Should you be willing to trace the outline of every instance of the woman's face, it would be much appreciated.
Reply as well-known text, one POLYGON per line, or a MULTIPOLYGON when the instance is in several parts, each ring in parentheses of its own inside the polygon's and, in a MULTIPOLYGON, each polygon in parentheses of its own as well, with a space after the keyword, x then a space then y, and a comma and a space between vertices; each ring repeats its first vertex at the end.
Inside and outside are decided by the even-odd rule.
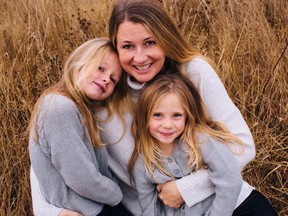
POLYGON ((108 52, 104 57, 100 64, 97 68, 91 68, 91 66, 87 66, 89 67, 81 70, 78 77, 79 82, 78 84, 79 88, 83 91, 86 96, 91 99, 96 101, 105 99, 109 97, 112 93, 115 87, 119 81, 122 74, 122 69, 119 60, 118 55, 113 52, 108 52), (92 75, 87 76, 87 71, 91 71, 90 70, 94 71, 90 74, 92 75))
POLYGON ((154 37, 142 24, 136 23, 129 21, 125 21, 119 25, 119 26, 116 38, 117 44, 117 49, 119 53, 120 62, 123 68, 128 74, 136 79, 139 83, 143 83, 151 80, 155 75, 159 73, 163 66, 165 61, 165 55, 163 50, 159 46, 156 42, 154 37))

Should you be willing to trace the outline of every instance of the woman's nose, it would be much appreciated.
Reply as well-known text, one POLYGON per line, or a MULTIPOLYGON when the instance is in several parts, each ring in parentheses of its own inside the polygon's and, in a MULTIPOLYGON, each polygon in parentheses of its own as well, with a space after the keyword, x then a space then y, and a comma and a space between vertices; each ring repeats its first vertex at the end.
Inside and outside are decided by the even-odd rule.
POLYGON ((134 62, 138 63, 142 63, 146 61, 147 60, 147 56, 145 52, 142 48, 138 48, 135 53, 134 56, 134 62))

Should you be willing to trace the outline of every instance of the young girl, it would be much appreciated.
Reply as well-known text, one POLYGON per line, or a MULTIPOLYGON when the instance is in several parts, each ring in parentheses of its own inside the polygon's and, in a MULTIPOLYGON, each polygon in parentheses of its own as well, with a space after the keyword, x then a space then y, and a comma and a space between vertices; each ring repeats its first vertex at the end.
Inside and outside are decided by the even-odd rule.
POLYGON ((180 215, 193 215, 197 216, 204 215, 226 216, 237 215, 250 215, 267 216, 277 215, 265 197, 242 180, 239 168, 228 145, 239 145, 239 151, 233 154, 240 154, 244 145, 238 138, 227 131, 220 123, 212 121, 204 107, 202 100, 196 89, 189 79, 181 75, 169 74, 159 77, 150 83, 148 83, 139 98, 132 128, 136 141, 136 145, 128 167, 129 171, 133 175, 143 216, 180 215), (184 205, 178 209, 167 207, 158 199, 155 185, 180 178, 198 172, 202 168, 207 169, 212 183, 215 187, 215 193, 202 201, 190 207, 184 205), (243 195, 248 189, 252 192, 248 197, 243 195))
POLYGON ((107 215, 108 207, 103 209, 104 205, 115 206, 122 200, 122 194, 119 187, 115 182, 111 180, 111 174, 108 168, 108 157, 105 145, 101 140, 98 133, 100 129, 98 125, 99 120, 97 119, 95 114, 96 110, 103 109, 108 102, 113 103, 115 97, 119 99, 123 93, 120 89, 123 84, 122 69, 120 65, 118 56, 114 50, 109 39, 103 38, 99 38, 88 41, 76 49, 69 57, 64 67, 64 73, 62 79, 55 85, 46 90, 40 97, 37 102, 34 109, 29 127, 30 133, 29 146, 31 163, 43 193, 48 202, 60 207, 78 212, 86 216, 107 215), (110 96, 116 87, 115 95, 110 96))

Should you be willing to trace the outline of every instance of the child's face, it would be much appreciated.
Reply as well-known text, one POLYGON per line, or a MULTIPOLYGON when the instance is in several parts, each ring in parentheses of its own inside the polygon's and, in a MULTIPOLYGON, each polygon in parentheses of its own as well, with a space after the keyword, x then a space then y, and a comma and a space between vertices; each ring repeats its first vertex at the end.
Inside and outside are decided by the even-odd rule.
POLYGON ((112 93, 116 85, 119 81, 122 74, 122 69, 119 60, 118 56, 113 52, 108 52, 104 57, 99 66, 95 68, 92 74, 85 78, 86 70, 89 70, 89 67, 85 70, 80 71, 78 79, 81 80, 78 85, 82 86, 82 90, 87 97, 93 100, 103 100, 109 97, 112 93))
POLYGON ((174 140, 181 135, 184 130, 185 126, 186 114, 181 102, 176 94, 171 93, 163 97, 156 106, 155 109, 150 118, 148 124, 150 134, 157 140, 159 141, 159 147, 163 150, 169 146, 174 144, 174 140))

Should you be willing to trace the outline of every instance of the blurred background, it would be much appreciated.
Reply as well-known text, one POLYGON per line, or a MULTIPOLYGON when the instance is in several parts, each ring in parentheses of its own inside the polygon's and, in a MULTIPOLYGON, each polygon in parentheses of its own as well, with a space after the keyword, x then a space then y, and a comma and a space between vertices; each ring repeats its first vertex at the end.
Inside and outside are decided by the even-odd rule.
MULTIPOLYGON (((175 20, 191 43, 204 54, 213 59, 219 67, 219 75, 232 99, 241 111, 253 134, 257 152, 256 158, 243 171, 244 179, 266 195, 280 216, 288 215, 288 86, 288 0, 163 0, 159 0, 175 20)), ((71 51, 84 42, 94 37, 107 36, 107 23, 113 4, 112 0, 6 0, 1 0, 0 5, 0 135, 0 215, 32 215, 32 209, 29 176, 30 165, 28 147, 28 137, 26 131, 32 109, 35 102, 43 90, 57 82, 61 76, 63 64, 71 51)))

